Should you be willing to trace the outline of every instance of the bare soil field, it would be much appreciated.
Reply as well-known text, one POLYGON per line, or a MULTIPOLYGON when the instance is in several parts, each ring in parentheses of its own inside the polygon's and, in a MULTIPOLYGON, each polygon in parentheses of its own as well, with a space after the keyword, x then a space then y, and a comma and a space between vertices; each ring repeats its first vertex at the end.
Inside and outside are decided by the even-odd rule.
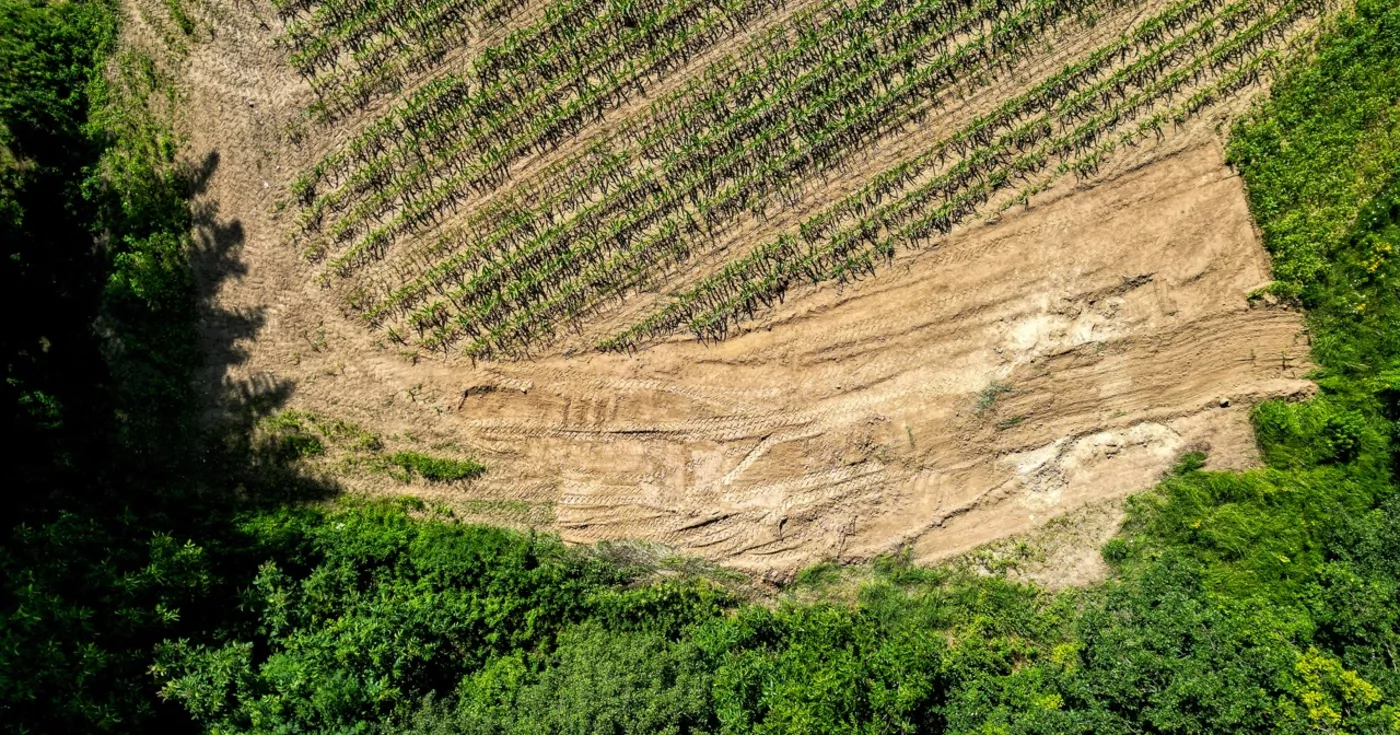
MULTIPOLYGON (((188 156, 209 172, 198 200, 206 226, 207 339, 218 354, 207 383, 230 394, 275 393, 290 407, 351 421, 404 446, 457 446, 489 467, 480 479, 454 484, 404 483, 381 474, 340 471, 335 478, 355 492, 419 495, 489 521, 541 526, 577 543, 638 538, 759 574, 784 575, 824 559, 859 559, 910 546, 919 561, 936 561, 1149 487, 1187 451, 1207 451, 1211 468, 1245 468, 1259 463, 1247 414, 1261 400, 1309 395, 1302 314, 1248 294, 1270 280, 1268 259, 1254 230, 1241 182, 1224 163, 1219 132, 1249 95, 1120 151, 1091 177, 1062 177, 1022 205, 964 224, 929 246, 904 249, 872 276, 800 287, 719 342, 677 334, 627 354, 594 351, 595 341, 841 192, 868 182, 880 162, 947 130, 998 99, 968 100, 905 127, 835 174, 807 181, 797 204, 747 215, 664 286, 636 290, 522 359, 484 360, 406 348, 365 327, 344 305, 345 284, 325 281, 325 265, 305 259, 292 240, 285 193, 293 177, 334 142, 288 140, 287 131, 311 100, 306 84, 287 68, 264 23, 246 6, 223 9, 217 36, 193 47, 184 72, 188 156)), ((1033 70, 1122 31, 1130 16, 1082 30, 990 89, 1024 89, 1033 70)), ((364 278, 393 268, 393 254, 364 278)), ((545 162, 527 158, 521 170, 538 170, 545 162)), ((347 136, 354 124, 324 133, 347 136)))

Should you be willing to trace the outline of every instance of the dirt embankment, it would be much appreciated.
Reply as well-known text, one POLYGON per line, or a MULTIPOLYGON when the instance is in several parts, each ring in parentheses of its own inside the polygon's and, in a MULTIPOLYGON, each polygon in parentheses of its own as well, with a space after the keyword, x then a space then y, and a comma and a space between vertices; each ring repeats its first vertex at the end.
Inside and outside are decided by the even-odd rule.
POLYGON ((841 289, 833 285, 798 292, 748 331, 718 345, 677 338, 630 356, 578 352, 507 363, 413 361, 344 316, 339 303, 287 244, 275 204, 304 158, 286 149, 280 134, 305 94, 262 35, 233 23, 191 57, 188 94, 191 157, 218 156, 200 201, 223 239, 205 275, 212 291, 208 338, 221 354, 208 375, 211 385, 284 385, 290 406, 350 419, 376 431, 466 446, 491 468, 484 478, 465 485, 401 485, 380 476, 346 476, 347 486, 371 492, 408 492, 450 502, 507 501, 552 509, 550 526, 571 541, 643 538, 751 571, 784 573, 828 557, 857 558, 911 544, 919 560, 938 559, 1038 525, 1068 510, 1147 488, 1188 449, 1208 449, 1211 467, 1246 467, 1258 462, 1246 413, 1259 400, 1308 393, 1301 315, 1245 297, 1269 278, 1268 263, 1249 218, 1240 180, 1227 169, 1207 120, 1125 157, 1090 186, 1065 183, 998 221, 965 227, 931 249, 905 254, 877 276, 841 289))

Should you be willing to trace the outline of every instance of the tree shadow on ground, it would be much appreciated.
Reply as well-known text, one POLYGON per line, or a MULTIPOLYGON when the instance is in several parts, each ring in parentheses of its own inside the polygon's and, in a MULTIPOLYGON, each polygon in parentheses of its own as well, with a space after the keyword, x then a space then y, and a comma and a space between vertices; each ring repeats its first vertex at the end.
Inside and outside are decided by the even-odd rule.
POLYGON ((245 278, 249 269, 241 257, 247 235, 241 220, 223 217, 218 202, 206 197, 209 183, 220 164, 220 153, 213 149, 183 172, 187 179, 193 227, 189 264, 195 287, 195 315, 202 363, 196 374, 199 421, 204 451, 203 464, 217 474, 218 484, 238 495, 238 502, 259 505, 325 500, 338 494, 341 489, 324 479, 310 477, 273 441, 259 434, 258 424, 281 409, 295 390, 294 381, 267 373, 239 379, 231 377, 248 358, 247 346, 267 323, 267 306, 234 310, 219 303, 217 295, 227 280, 245 278))

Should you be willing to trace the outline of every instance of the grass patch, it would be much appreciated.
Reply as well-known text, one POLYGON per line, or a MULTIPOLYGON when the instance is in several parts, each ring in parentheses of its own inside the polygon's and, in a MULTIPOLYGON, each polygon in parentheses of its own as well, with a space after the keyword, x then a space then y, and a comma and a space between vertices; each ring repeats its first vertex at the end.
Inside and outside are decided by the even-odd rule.
POLYGON ((485 472, 485 466, 471 459, 460 460, 442 457, 437 457, 413 451, 400 451, 389 456, 388 462, 410 474, 415 474, 430 482, 445 483, 473 479, 485 472))
POLYGON ((484 515, 517 516, 530 514, 536 505, 526 501, 506 500, 473 499, 465 501, 462 505, 464 510, 470 513, 484 515))
POLYGON ((486 499, 468 499, 455 502, 454 506, 470 515, 496 522, 526 525, 532 527, 548 525, 555 520, 554 504, 550 502, 537 503, 520 500, 486 499))
POLYGON ((282 460, 287 461, 322 455, 325 453, 325 444, 315 436, 300 432, 290 432, 279 435, 276 439, 276 453, 282 460))
POLYGON ((275 434, 302 434, 316 437, 335 446, 355 451, 372 452, 380 451, 384 446, 379 436, 362 428, 354 423, 324 416, 311 412, 299 410, 285 410, 263 421, 263 428, 275 434))

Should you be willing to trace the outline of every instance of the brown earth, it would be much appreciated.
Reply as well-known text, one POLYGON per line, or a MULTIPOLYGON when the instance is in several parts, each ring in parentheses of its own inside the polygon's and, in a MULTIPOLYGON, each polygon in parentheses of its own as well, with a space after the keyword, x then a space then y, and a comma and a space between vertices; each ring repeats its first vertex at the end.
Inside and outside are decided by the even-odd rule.
POLYGON ((677 338, 628 357, 562 348, 529 361, 474 365, 406 356, 345 317, 333 292, 316 284, 317 266, 303 262, 288 243, 277 201, 309 154, 288 149, 281 132, 306 102, 305 85, 283 66, 267 35, 241 6, 225 10, 216 36, 190 50, 185 98, 189 156, 210 171, 200 197, 208 303, 209 384, 230 392, 285 394, 287 406, 354 421, 386 436, 463 446, 490 467, 483 479, 456 485, 401 484, 382 475, 348 473, 338 478, 353 490, 415 494, 467 509, 486 500, 546 510, 530 517, 574 542, 642 538, 750 571, 781 575, 826 558, 854 559, 910 545, 919 561, 938 560, 1148 487, 1187 450, 1207 449, 1212 468, 1244 468, 1259 462, 1247 413, 1261 399, 1307 395, 1307 348, 1300 313, 1245 297, 1269 279, 1269 264, 1252 225, 1240 180, 1224 165, 1214 120, 1200 120, 1159 143, 1131 150, 1092 182, 1067 182, 993 222, 964 227, 933 248, 903 254, 875 277, 843 288, 829 285, 799 291, 750 329, 718 345, 677 338))

